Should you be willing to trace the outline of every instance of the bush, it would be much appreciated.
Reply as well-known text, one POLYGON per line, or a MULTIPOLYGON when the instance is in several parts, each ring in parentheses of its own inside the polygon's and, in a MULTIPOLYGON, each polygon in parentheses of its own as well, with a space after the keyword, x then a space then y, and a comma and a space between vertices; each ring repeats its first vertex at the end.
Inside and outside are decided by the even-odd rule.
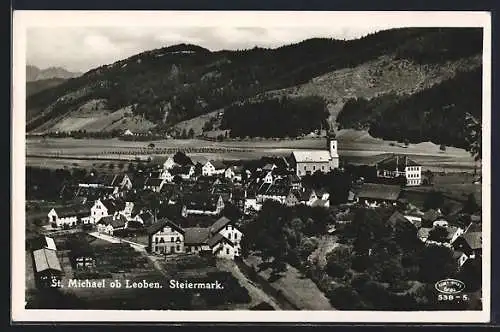
POLYGON ((359 295, 353 288, 349 286, 344 285, 333 289, 327 295, 329 299, 332 306, 338 309, 349 310, 353 310, 362 309, 364 306, 359 295))

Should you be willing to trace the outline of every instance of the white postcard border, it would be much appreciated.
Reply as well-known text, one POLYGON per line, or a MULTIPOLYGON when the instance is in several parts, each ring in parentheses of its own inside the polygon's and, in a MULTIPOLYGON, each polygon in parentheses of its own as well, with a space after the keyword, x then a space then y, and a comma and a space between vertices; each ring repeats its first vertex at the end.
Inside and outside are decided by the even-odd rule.
POLYGON ((491 255, 491 204, 490 197, 491 179, 490 174, 491 148, 491 15, 487 12, 266 12, 194 11, 190 12, 156 11, 15 11, 13 18, 13 70, 12 153, 12 209, 11 224, 12 254, 11 258, 12 280, 12 322, 19 322, 204 322, 354 322, 453 323, 490 322, 491 255), (483 311, 433 311, 405 312, 371 311, 218 311, 106 310, 28 310, 24 309, 25 289, 25 261, 24 257, 25 243, 25 96, 26 32, 27 27, 76 26, 122 26, 131 22, 138 26, 189 27, 212 26, 230 26, 235 27, 254 26, 308 27, 334 23, 340 26, 354 26, 356 21, 363 25, 383 29, 389 25, 404 27, 483 27, 484 34, 483 53, 483 158, 482 162, 483 250, 483 311))

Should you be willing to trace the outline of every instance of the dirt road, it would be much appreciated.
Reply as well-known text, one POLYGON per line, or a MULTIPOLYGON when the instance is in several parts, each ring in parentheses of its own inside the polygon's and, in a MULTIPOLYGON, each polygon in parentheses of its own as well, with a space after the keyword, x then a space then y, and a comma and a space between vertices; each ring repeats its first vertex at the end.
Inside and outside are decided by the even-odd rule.
POLYGON ((252 299, 251 306, 256 305, 262 302, 265 302, 272 306, 276 310, 282 310, 277 300, 269 294, 260 289, 257 285, 247 278, 239 268, 234 261, 228 260, 219 260, 217 263, 217 267, 221 270, 231 272, 235 278, 239 281, 241 285, 247 289, 252 299))

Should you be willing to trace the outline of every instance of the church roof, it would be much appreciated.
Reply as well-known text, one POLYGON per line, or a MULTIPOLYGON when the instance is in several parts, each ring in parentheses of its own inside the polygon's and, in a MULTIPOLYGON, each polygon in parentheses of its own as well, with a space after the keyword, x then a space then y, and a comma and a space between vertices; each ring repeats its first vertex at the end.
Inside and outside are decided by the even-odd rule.
POLYGON ((292 154, 296 162, 328 162, 332 159, 331 158, 329 151, 325 150, 306 150, 302 151, 293 151, 292 154))

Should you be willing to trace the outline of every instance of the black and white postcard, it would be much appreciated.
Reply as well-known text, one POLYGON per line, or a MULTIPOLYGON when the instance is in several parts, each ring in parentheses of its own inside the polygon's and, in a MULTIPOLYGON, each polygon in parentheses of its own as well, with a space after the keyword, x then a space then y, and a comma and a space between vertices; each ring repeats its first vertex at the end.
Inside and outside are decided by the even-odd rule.
POLYGON ((490 318, 490 199, 491 19, 488 12, 328 12, 18 11, 13 15, 12 320, 27 322, 215 322, 368 322, 439 323, 488 322, 490 318))

